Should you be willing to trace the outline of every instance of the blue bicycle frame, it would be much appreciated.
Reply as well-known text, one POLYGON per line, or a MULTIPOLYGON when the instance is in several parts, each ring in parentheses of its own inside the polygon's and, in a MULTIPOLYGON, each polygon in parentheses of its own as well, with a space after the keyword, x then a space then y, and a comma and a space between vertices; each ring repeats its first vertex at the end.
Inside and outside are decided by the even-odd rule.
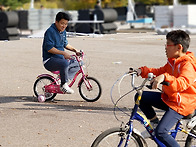
MULTIPOLYGON (((136 120, 143 124, 146 129, 151 136, 151 139, 155 141, 156 144, 160 147, 166 147, 163 143, 156 138, 155 133, 155 132, 152 126, 146 117, 138 112, 138 108, 140 103, 141 97, 142 99, 143 87, 144 87, 146 82, 149 81, 152 76, 148 76, 148 79, 145 79, 142 84, 141 86, 137 87, 134 86, 134 73, 132 76, 132 84, 133 90, 136 90, 138 94, 138 96, 133 109, 129 120, 125 127, 126 128, 128 129, 125 145, 124 147, 127 147, 130 142, 133 130, 133 121, 136 120)), ((193 133, 188 132, 180 127, 183 124, 179 120, 175 127, 175 129, 172 129, 169 131, 171 136, 175 139, 177 135, 178 131, 180 131, 192 136, 192 137, 196 138, 196 135, 192 134, 193 133)), ((121 147, 125 138, 121 137, 120 141, 119 142, 118 147, 121 147)), ((144 140, 143 138, 142 140, 144 140)))
MULTIPOLYGON (((159 147, 166 147, 162 142, 157 139, 155 135, 154 130, 150 123, 145 116, 141 114, 138 112, 137 111, 139 106, 139 102, 138 104, 140 98, 139 97, 141 96, 138 96, 138 100, 136 102, 134 107, 129 121, 127 125, 128 125, 130 129, 129 130, 125 145, 125 147, 127 147, 129 143, 130 139, 133 129, 133 120, 137 120, 142 124, 143 124, 146 129, 151 136, 152 140, 154 140, 159 147)), ((174 138, 176 138, 178 130, 179 131, 180 131, 184 132, 188 134, 188 132, 181 128, 180 129, 181 122, 179 121, 176 125, 175 129, 170 130, 171 136, 174 138)), ((118 146, 119 147, 120 147, 120 143, 121 145, 123 141, 122 138, 118 146)), ((195 136, 194 134, 191 135, 195 136)))

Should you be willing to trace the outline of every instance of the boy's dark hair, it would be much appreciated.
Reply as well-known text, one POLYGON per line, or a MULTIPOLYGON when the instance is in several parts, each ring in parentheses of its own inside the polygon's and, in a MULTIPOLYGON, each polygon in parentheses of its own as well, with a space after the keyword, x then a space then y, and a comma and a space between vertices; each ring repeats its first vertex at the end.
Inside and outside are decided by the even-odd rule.
POLYGON ((170 32, 166 35, 166 39, 169 40, 171 40, 175 45, 180 44, 184 47, 183 48, 182 52, 186 53, 189 47, 190 42, 190 38, 189 36, 185 31, 181 30, 175 30, 170 32))
POLYGON ((56 16, 56 21, 58 22, 62 19, 68 20, 69 21, 70 20, 69 15, 64 12, 58 12, 56 16))

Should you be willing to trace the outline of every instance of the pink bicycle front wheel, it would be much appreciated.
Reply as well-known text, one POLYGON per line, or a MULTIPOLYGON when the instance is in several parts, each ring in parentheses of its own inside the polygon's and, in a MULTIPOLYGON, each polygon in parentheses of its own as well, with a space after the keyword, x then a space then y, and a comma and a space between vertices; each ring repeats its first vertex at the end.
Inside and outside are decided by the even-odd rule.
POLYGON ((82 98, 88 102, 94 102, 98 100, 101 96, 102 90, 101 86, 97 79, 96 79, 92 77, 85 77, 85 79, 81 80, 81 82, 79 84, 79 92, 82 98))

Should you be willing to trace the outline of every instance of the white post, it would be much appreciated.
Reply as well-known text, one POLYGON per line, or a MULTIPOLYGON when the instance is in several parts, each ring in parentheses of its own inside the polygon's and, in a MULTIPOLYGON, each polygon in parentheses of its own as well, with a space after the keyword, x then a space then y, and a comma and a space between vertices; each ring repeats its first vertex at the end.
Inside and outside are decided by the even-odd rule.
POLYGON ((31 0, 30 7, 30 9, 34 9, 34 0, 31 0))
POLYGON ((178 5, 178 3, 179 5, 178 0, 173 0, 173 5, 178 5))
POLYGON ((129 21, 130 20, 134 20, 134 16, 136 20, 137 18, 137 16, 135 12, 134 5, 135 7, 134 0, 128 0, 127 12, 127 16, 126 20, 129 21))

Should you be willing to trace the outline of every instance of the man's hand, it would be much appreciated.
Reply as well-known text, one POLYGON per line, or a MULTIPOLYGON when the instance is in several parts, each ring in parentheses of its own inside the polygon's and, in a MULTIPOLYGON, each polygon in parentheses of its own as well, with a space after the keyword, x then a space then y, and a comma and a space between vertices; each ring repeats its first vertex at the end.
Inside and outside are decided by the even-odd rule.
POLYGON ((65 59, 71 59, 71 57, 68 53, 64 52, 63 55, 65 59))
POLYGON ((75 52, 77 56, 80 56, 81 54, 81 52, 77 51, 75 52))
POLYGON ((160 83, 164 81, 165 80, 165 76, 162 74, 158 76, 151 80, 152 85, 152 89, 157 89, 160 83))

